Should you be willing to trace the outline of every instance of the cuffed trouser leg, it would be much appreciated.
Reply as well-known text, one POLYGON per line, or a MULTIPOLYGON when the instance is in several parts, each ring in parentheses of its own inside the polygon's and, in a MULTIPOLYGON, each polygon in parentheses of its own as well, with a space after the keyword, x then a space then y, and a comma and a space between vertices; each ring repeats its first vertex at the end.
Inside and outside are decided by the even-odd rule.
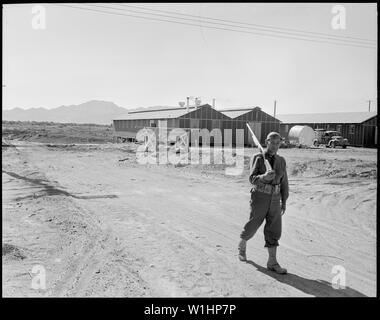
POLYGON ((270 208, 271 200, 271 195, 266 194, 259 192, 254 192, 251 194, 250 207, 250 220, 246 223, 240 236, 241 239, 248 240, 253 237, 256 232, 262 224, 270 208))
POLYGON ((279 246, 278 240, 279 240, 281 236, 282 226, 281 206, 280 199, 280 195, 273 195, 270 205, 269 210, 266 216, 266 223, 264 227, 265 247, 279 246))
POLYGON ((251 196, 250 206, 251 210, 250 215, 250 220, 246 224, 240 236, 241 239, 248 240, 253 237, 265 219, 266 223, 264 227, 265 247, 279 246, 278 242, 281 236, 282 223, 281 218, 281 208, 280 195, 271 195, 259 192, 254 192, 251 196))

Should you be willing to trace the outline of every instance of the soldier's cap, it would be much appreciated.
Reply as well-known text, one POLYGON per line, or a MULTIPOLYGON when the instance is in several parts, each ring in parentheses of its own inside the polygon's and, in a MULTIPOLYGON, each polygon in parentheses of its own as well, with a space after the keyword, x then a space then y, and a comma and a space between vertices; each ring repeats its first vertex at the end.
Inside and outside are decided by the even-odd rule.
POLYGON ((268 134, 266 138, 266 142, 267 141, 271 139, 279 138, 280 140, 284 140, 278 132, 272 132, 268 133, 268 134))

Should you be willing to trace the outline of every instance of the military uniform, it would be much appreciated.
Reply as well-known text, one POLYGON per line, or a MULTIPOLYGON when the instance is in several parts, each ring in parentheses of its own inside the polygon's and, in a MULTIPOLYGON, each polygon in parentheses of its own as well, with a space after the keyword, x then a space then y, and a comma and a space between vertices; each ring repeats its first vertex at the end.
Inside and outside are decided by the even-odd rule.
POLYGON ((276 154, 274 155, 265 152, 265 157, 269 162, 275 172, 275 178, 269 183, 263 180, 262 176, 266 171, 263 157, 261 153, 253 155, 250 164, 250 171, 249 180, 253 186, 251 190, 250 211, 250 219, 246 224, 240 236, 240 238, 246 241, 252 238, 265 219, 266 221, 264 229, 265 243, 265 247, 271 247, 278 246, 282 228, 281 203, 285 203, 288 198, 289 194, 288 180, 286 168, 286 162, 284 158, 276 154))

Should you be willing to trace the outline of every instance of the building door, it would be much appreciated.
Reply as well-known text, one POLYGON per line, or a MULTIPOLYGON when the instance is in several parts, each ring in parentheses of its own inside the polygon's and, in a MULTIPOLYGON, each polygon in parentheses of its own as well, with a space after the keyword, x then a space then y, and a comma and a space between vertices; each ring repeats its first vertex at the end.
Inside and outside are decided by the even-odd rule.
MULTIPOLYGON (((249 124, 252 130, 259 141, 261 141, 261 127, 262 123, 261 122, 253 121, 254 122, 249 122, 249 124)), ((254 145, 252 137, 249 131, 248 134, 248 144, 250 145, 254 145)))

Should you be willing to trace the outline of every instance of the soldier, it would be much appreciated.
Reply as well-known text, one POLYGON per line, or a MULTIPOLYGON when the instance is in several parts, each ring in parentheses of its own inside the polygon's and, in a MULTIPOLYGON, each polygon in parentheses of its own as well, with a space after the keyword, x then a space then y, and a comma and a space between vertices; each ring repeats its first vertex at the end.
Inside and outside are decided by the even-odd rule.
POLYGON ((286 169, 286 163, 284 158, 276 154, 282 139, 278 132, 272 132, 267 135, 266 142, 265 158, 269 161, 273 170, 266 171, 263 155, 260 153, 253 156, 250 163, 250 171, 249 180, 252 185, 250 205, 251 209, 250 214, 250 219, 246 224, 240 236, 241 239, 238 246, 239 252, 239 259, 246 262, 246 241, 252 238, 265 219, 266 221, 264 229, 265 245, 268 249, 269 257, 267 264, 267 269, 283 275, 288 272, 278 264, 276 257, 276 252, 282 229, 281 221, 286 209, 286 203, 289 194, 288 179, 286 169))

